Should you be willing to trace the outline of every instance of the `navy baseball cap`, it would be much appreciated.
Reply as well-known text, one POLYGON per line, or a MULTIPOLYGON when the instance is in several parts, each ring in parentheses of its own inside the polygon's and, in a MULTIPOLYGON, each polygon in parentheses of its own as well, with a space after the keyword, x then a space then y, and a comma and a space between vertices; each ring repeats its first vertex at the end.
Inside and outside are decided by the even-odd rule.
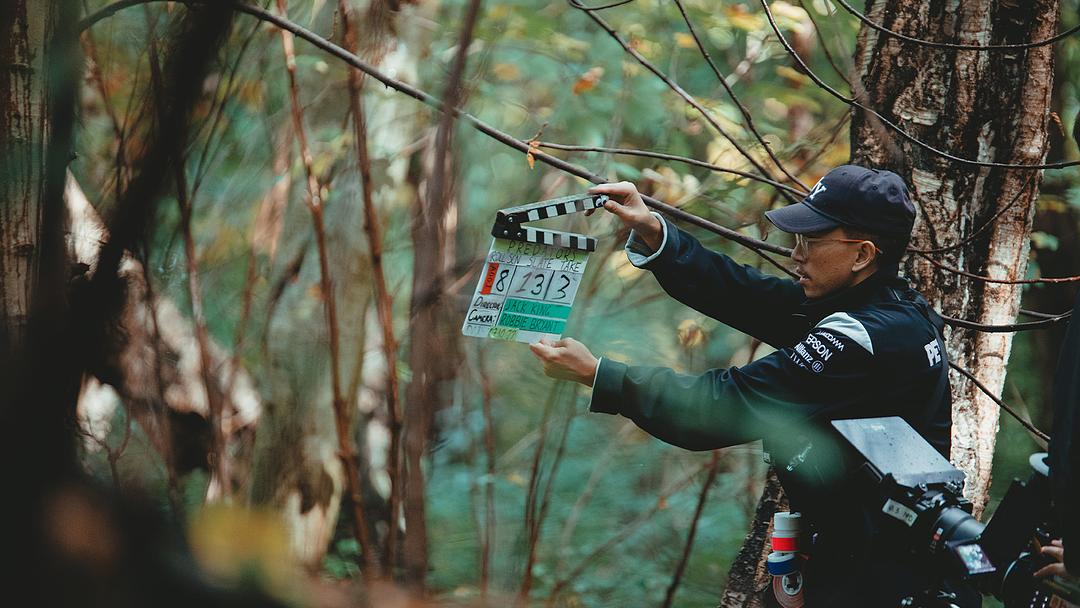
POLYGON ((840 226, 851 227, 884 236, 909 236, 912 229, 915 217, 915 209, 910 199, 907 187, 900 176, 890 171, 873 169, 852 165, 843 165, 833 169, 820 179, 802 202, 766 212, 766 217, 782 231, 801 234, 827 231, 840 226))

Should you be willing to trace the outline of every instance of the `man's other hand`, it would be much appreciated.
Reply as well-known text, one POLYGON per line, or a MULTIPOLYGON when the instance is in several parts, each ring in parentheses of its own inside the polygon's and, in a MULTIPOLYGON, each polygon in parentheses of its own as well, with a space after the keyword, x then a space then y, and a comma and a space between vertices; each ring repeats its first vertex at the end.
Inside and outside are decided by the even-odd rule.
POLYGON ((592 387, 598 364, 598 359, 581 343, 571 338, 565 338, 555 341, 544 339, 529 345, 534 355, 543 362, 545 374, 549 377, 577 382, 592 387))
POLYGON ((1063 563, 1064 559, 1064 550, 1062 542, 1060 539, 1052 541, 1050 545, 1043 546, 1040 550, 1042 554, 1055 560, 1055 562, 1047 565, 1035 572, 1034 576, 1039 578, 1055 576, 1065 576, 1068 574, 1063 563))
POLYGON ((592 187, 587 191, 591 194, 607 194, 610 198, 604 205, 604 209, 618 217, 624 225, 637 233, 638 237, 654 250, 658 249, 663 239, 663 227, 660 220, 649 211, 635 185, 630 182, 623 182, 603 184, 592 187))

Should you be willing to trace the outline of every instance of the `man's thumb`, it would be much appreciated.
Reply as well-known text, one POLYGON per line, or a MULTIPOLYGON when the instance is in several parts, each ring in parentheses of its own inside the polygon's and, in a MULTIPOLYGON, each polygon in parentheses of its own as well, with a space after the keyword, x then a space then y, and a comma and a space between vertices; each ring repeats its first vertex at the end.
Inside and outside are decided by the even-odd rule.
POLYGON ((612 199, 610 199, 604 203, 604 209, 622 219, 624 219, 628 216, 629 212, 627 208, 624 205, 620 204, 612 199))

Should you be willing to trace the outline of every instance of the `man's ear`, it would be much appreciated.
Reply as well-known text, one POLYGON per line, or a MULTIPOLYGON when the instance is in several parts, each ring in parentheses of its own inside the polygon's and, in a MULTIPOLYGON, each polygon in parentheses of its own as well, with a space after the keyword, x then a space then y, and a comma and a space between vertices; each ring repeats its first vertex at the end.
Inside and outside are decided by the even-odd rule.
POLYGON ((857 273, 868 267, 875 262, 877 255, 876 246, 870 241, 864 241, 858 244, 857 252, 857 256, 852 266, 852 272, 857 273))

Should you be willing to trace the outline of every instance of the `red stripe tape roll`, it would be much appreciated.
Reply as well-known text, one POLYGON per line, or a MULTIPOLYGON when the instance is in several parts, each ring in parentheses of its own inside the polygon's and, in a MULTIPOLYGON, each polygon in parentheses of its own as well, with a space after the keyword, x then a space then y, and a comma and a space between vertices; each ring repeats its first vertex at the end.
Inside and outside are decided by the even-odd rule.
POLYGON ((772 548, 774 551, 785 552, 790 552, 797 551, 797 538, 787 538, 774 536, 772 539, 772 548))

